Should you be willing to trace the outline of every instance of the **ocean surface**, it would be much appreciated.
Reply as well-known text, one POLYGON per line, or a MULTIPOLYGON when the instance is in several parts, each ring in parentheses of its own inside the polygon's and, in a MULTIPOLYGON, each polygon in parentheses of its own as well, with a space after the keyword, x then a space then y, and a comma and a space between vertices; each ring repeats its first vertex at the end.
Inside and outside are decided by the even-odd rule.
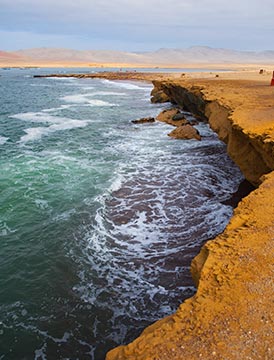
POLYGON ((171 126, 159 122, 134 126, 130 120, 156 115, 170 104, 150 104, 151 85, 145 83, 119 82, 97 79, 51 78, 33 78, 32 74, 53 73, 53 69, 8 70, 0 70, 0 359, 89 359, 102 360, 109 349, 132 340, 149 324, 175 311, 179 304, 195 292, 189 271, 191 259, 197 254, 202 243, 223 231, 233 211, 227 203, 244 177, 227 155, 225 146, 205 124, 196 125, 204 139, 200 142, 170 139, 166 134, 172 130, 171 126))

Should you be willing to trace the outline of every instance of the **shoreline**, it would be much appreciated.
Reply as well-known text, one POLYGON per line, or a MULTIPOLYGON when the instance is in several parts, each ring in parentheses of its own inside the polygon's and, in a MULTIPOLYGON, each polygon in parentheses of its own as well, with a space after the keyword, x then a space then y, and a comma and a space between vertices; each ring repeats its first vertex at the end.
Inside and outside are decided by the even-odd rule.
MULTIPOLYGON (((163 74, 157 78, 152 72, 144 79, 142 73, 134 73, 135 79, 128 73, 126 78, 118 72, 112 80, 130 80, 153 81, 155 92, 163 93, 173 102, 199 116, 206 116, 211 127, 226 144, 228 153, 239 166, 247 179, 257 187, 249 195, 240 201, 225 231, 214 239, 207 242, 192 262, 191 272, 198 289, 196 294, 182 303, 176 313, 156 322, 144 330, 142 334, 130 344, 117 347, 107 354, 106 360, 131 359, 183 359, 192 360, 196 358, 238 360, 240 353, 243 358, 258 359, 272 359, 274 349, 271 341, 274 331, 271 316, 274 289, 272 273, 274 226, 274 87, 269 86, 271 78, 268 73, 261 75, 254 71, 233 73, 221 73, 217 79, 215 74, 202 73, 191 73, 187 78, 172 74, 163 74)), ((103 78, 107 78, 111 73, 105 73, 103 78)))
POLYGON ((181 304, 176 313, 156 322, 144 330, 140 336, 130 344, 113 349, 107 355, 106 360, 131 359, 187 359, 192 360, 196 358, 237 360, 240 353, 243 358, 258 359, 272 359, 274 349, 271 341, 274 329, 271 320, 271 311, 274 289, 271 264, 273 259, 274 217, 274 88, 269 86, 269 82, 257 77, 256 81, 248 79, 241 80, 237 79, 200 79, 155 81, 154 86, 159 92, 163 92, 174 102, 199 115, 204 115, 208 118, 210 126, 228 146, 228 152, 235 162, 239 165, 247 179, 258 187, 239 203, 230 222, 224 232, 204 245, 199 254, 192 261, 191 272, 198 289, 195 295, 181 304))
POLYGON ((78 61, 71 62, 63 60, 58 61, 46 60, 48 61, 42 60, 6 60, 0 59, 0 68, 72 68, 104 68, 131 69, 140 69, 149 68, 157 71, 158 68, 163 69, 184 69, 193 70, 200 69, 204 71, 208 70, 211 71, 213 70, 222 71, 222 70, 235 72, 252 71, 256 71, 260 69, 264 69, 267 71, 272 71, 273 67, 273 63, 264 62, 244 63, 240 63, 226 62, 228 63, 197 62, 173 63, 175 64, 167 63, 134 63, 112 62, 107 63, 77 62, 78 61))

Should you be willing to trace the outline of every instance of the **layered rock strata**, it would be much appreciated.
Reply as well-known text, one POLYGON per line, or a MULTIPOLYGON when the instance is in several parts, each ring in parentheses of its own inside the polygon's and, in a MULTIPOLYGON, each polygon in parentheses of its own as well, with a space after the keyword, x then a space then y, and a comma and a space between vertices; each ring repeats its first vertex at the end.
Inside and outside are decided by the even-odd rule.
POLYGON ((154 93, 165 94, 169 100, 202 118, 207 119, 210 125, 227 145, 228 152, 241 169, 248 180, 258 187, 242 200, 236 209, 234 215, 225 231, 215 239, 206 243, 197 257, 193 260, 191 268, 193 278, 197 286, 197 294, 180 305, 176 313, 157 322, 145 329, 141 336, 127 346, 121 346, 108 353, 107 360, 131 360, 208 359, 229 360, 248 359, 253 360, 274 358, 273 337, 274 333, 273 320, 273 301, 274 287, 273 283, 274 195, 274 89, 262 82, 213 80, 193 81, 178 81, 154 82, 154 93))

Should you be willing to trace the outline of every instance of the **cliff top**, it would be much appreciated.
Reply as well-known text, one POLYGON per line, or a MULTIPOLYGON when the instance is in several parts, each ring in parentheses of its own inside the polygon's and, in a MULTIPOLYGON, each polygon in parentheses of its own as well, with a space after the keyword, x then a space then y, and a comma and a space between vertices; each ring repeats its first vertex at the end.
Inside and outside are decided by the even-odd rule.
POLYGON ((185 86, 190 89, 193 86, 200 88, 208 101, 216 101, 220 104, 227 107, 233 111, 232 117, 234 124, 237 124, 244 129, 246 133, 250 132, 267 137, 269 141, 274 139, 274 86, 270 86, 270 78, 257 78, 248 80, 238 79, 236 77, 233 79, 225 78, 226 74, 223 78, 207 79, 196 79, 190 78, 186 80, 174 80, 173 82, 181 86, 185 86))

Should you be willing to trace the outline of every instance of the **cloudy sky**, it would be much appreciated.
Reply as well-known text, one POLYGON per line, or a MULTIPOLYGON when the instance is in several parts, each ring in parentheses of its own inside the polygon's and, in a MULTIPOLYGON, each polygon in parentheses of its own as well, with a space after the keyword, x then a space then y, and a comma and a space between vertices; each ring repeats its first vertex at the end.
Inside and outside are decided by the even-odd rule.
POLYGON ((12 50, 36 47, 58 47, 80 49, 101 49, 131 51, 141 51, 156 50, 160 48, 183 48, 199 45, 246 50, 259 50, 274 49, 273 39, 274 29, 274 6, 273 0, 0 0, 0 50, 12 50))

